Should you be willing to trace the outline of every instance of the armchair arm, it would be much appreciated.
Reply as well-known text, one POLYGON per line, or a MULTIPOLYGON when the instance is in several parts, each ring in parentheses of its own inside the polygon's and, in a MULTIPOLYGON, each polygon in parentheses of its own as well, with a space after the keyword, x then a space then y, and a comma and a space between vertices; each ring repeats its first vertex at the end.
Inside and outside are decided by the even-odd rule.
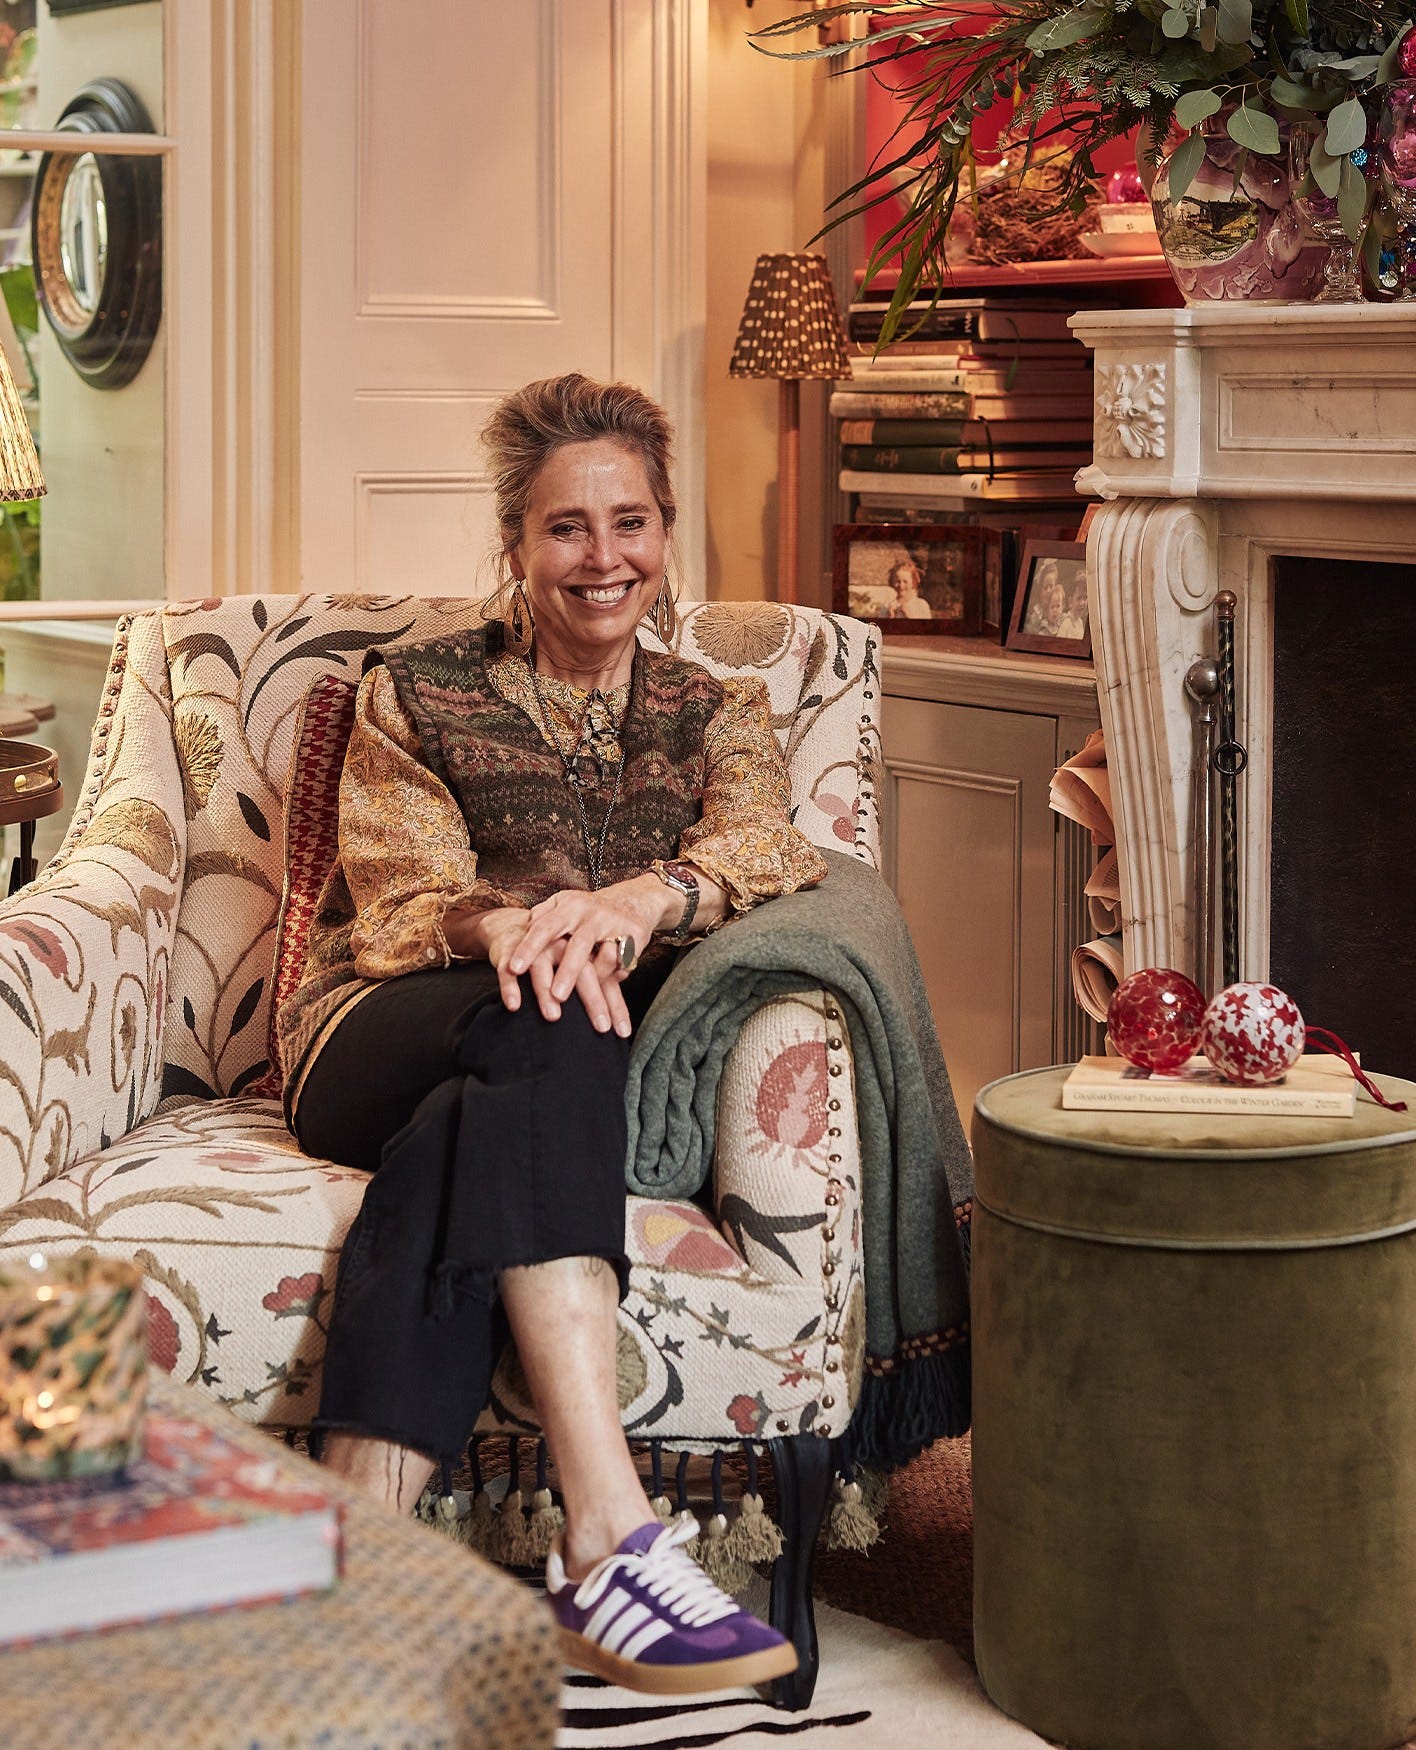
POLYGON ((718 1221, 759 1277, 794 1286, 849 1273, 849 1258, 859 1253, 859 1153, 851 1041, 835 1000, 823 990, 768 1001, 748 1019, 725 1066, 720 1090, 714 1166, 714 1197, 718 1221))
POLYGON ((58 856, 27 889, 0 904, 0 1205, 7 1204, 132 1127, 153 1109, 159 1094, 167 972, 185 856, 183 789, 171 724, 171 695, 156 615, 120 623, 93 737, 91 759, 72 824, 58 856))

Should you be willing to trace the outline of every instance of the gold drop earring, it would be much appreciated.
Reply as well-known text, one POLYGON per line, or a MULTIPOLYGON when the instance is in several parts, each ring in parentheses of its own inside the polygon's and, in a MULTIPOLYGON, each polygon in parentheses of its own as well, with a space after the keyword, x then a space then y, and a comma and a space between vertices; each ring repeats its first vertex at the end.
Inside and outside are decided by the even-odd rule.
POLYGON ((534 625, 529 598, 523 580, 518 579, 513 588, 503 619, 506 649, 514 654, 526 657, 531 649, 534 633, 534 625))
POLYGON ((652 610, 653 625, 658 636, 665 645, 671 645, 677 629, 677 617, 675 600, 669 585, 668 577, 665 573, 652 610))

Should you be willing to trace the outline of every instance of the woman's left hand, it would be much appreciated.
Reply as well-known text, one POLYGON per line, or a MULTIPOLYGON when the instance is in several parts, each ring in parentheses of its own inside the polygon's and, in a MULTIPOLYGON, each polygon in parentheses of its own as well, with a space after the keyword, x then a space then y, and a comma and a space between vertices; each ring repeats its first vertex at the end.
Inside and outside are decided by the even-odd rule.
POLYGON ((644 952, 655 930, 665 921, 666 911, 681 908, 681 900, 651 872, 595 891, 563 890, 532 908, 525 932, 506 963, 507 970, 518 975, 530 969, 542 953, 562 943, 549 993, 557 1003, 564 1003, 589 975, 594 978, 608 996, 614 991, 610 1005, 618 1031, 624 1033, 627 1019, 617 987, 626 974, 621 970, 615 944, 622 936, 634 940, 636 957, 644 952))

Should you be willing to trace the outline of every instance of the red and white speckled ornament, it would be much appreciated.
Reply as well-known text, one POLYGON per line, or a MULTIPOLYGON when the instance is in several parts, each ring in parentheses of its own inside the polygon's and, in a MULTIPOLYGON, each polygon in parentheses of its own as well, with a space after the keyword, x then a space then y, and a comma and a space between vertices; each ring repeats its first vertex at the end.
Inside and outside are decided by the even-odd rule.
POLYGON ((1292 999, 1273 985, 1259 982, 1241 982, 1229 986, 1214 997, 1205 1013, 1200 1046, 1212 1065, 1227 1081, 1242 1085, 1265 1085, 1279 1080, 1303 1055, 1306 1033, 1303 1017, 1292 999))
POLYGON ((1140 1068, 1162 1073, 1178 1070, 1199 1049, 1198 1042, 1205 1012, 1205 999, 1199 987, 1182 973, 1171 969, 1145 968, 1120 981, 1109 1002, 1106 1022, 1108 1039, 1124 1059, 1140 1068))
POLYGON ((1416 77, 1416 29, 1412 29, 1404 38, 1398 51, 1398 64, 1403 75, 1408 78, 1416 77))

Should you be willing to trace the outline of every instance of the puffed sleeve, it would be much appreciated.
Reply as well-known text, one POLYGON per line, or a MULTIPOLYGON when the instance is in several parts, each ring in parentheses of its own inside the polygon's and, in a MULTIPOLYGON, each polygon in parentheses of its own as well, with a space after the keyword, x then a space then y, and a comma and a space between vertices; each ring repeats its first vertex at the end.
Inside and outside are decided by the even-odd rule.
POLYGON ((732 909, 741 913, 761 901, 817 884, 827 872, 823 857, 790 821, 790 787, 786 767, 771 727, 768 693, 760 677, 724 679, 725 700, 710 722, 705 738, 705 782, 702 818, 682 835, 678 853, 726 889, 732 909))
POLYGON ((356 971, 363 977, 382 978, 449 963, 452 958, 442 925, 447 910, 457 907, 484 909, 508 903, 503 895, 477 880, 477 861, 461 811, 450 792, 423 761, 417 729, 403 709, 391 676, 382 667, 371 670, 361 684, 339 789, 339 850, 341 863, 357 913, 351 939, 356 971))

